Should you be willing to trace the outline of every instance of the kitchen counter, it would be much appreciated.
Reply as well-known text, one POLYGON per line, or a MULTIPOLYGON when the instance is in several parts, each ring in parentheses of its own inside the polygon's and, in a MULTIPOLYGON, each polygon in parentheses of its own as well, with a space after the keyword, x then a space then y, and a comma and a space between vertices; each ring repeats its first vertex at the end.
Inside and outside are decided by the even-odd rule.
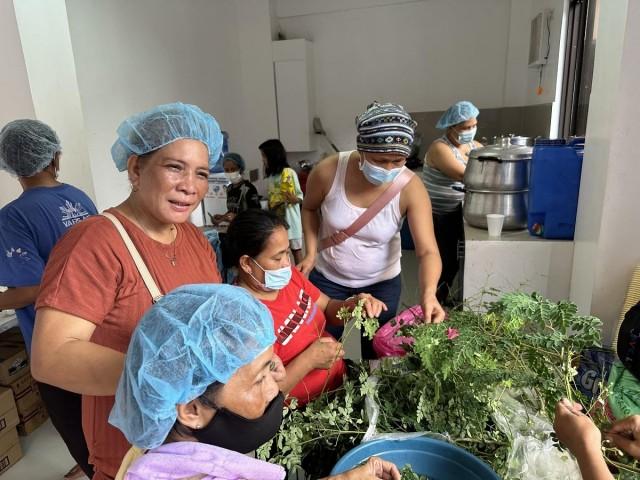
POLYGON ((516 291, 535 292, 554 300, 565 299, 569 297, 573 260, 574 243, 570 240, 550 240, 530 235, 527 230, 511 231, 503 231, 501 237, 489 237, 487 230, 475 228, 465 224, 465 251, 463 285, 463 299, 471 306, 478 306, 483 302, 495 299, 493 292, 507 292, 516 291))

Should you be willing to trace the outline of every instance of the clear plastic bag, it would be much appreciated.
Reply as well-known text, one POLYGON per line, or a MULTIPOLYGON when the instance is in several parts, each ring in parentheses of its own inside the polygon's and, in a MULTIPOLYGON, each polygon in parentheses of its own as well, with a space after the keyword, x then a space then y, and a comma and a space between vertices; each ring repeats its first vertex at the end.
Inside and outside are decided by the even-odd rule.
POLYGON ((513 479, 524 480, 555 480, 561 478, 565 480, 582 480, 577 462, 569 452, 560 450, 553 438, 553 426, 549 420, 535 413, 533 408, 527 407, 526 403, 531 403, 532 395, 528 391, 503 393, 500 397, 499 409, 494 412, 493 417, 497 427, 511 440, 511 447, 507 461, 507 471, 505 475, 505 480, 513 479))

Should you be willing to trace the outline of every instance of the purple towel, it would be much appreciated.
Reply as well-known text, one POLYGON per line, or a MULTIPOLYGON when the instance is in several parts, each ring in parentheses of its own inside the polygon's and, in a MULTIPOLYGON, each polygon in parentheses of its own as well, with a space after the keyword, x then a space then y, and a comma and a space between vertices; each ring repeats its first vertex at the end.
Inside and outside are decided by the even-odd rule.
POLYGON ((134 462, 128 470, 125 476, 125 480, 146 480, 153 479, 178 480, 200 475, 204 475, 203 480, 281 480, 285 478, 285 470, 280 466, 255 459, 239 453, 206 444, 194 442, 177 442, 166 444, 151 450, 134 462))

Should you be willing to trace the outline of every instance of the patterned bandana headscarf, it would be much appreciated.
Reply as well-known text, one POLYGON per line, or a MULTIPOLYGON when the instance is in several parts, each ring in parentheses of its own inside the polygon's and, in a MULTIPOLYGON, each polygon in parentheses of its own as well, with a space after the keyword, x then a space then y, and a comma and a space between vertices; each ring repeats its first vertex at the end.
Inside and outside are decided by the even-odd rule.
POLYGON ((411 151, 416 123, 401 105, 389 103, 381 103, 375 102, 369 105, 364 113, 356 117, 356 126, 358 131, 357 142, 357 149, 360 151, 376 153, 398 153, 408 157, 411 151))

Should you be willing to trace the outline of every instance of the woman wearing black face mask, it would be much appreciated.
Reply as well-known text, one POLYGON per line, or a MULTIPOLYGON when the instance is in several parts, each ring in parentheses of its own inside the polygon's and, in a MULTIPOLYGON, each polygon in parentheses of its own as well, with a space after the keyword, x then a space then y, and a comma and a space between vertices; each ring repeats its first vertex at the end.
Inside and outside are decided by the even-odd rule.
MULTIPOLYGON (((126 457, 116 479, 139 480, 157 478, 181 480, 229 480, 241 478, 247 480, 282 480, 285 476, 284 468, 242 455, 257 448, 275 435, 282 420, 283 396, 277 383, 283 379, 284 368, 273 352, 274 335, 271 317, 267 308, 243 289, 228 285, 199 284, 183 286, 166 295, 145 314, 133 334, 109 422, 123 432, 129 442, 135 447, 126 457)), ((396 466, 375 458, 366 464, 331 480, 379 479, 401 480, 396 466)))

